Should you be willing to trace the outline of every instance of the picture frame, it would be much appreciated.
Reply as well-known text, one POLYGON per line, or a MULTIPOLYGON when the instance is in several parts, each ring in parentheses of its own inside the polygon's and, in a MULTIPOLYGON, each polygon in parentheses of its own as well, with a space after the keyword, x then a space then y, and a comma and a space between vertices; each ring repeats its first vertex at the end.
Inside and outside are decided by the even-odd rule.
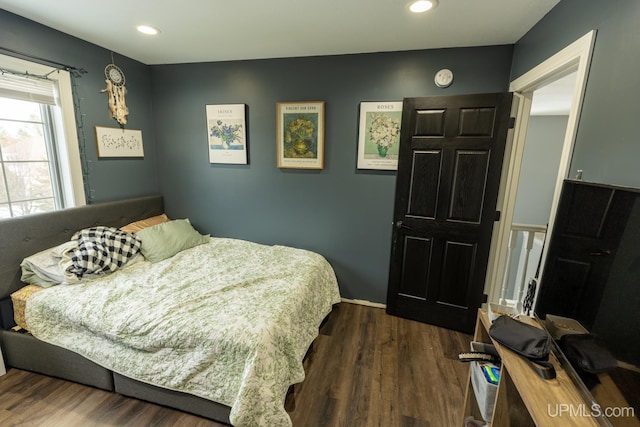
POLYGON ((144 157, 144 149, 141 130, 95 126, 96 141, 97 147, 97 154, 98 158, 131 158, 144 157))
POLYGON ((276 102, 276 132, 277 168, 314 169, 324 169, 324 117, 325 105, 324 101, 308 101, 304 102, 276 102))
POLYGON ((357 169, 382 170, 397 170, 402 116, 402 102, 398 101, 382 102, 361 102, 359 114, 359 130, 357 164, 357 169))
POLYGON ((206 105, 207 135, 209 159, 209 163, 224 164, 247 164, 248 160, 248 156, 246 130, 246 104, 216 104, 214 105, 206 105))

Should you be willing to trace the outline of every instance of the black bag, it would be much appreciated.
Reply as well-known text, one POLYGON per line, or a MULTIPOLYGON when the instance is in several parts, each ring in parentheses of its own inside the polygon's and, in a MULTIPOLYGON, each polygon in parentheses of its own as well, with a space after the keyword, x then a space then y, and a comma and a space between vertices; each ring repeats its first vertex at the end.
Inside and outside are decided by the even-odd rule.
POLYGON ((497 318, 493 323, 489 329, 489 334, 492 338, 503 346, 511 350, 525 358, 536 372, 544 379, 551 379, 556 377, 555 367, 548 361, 551 345, 551 339, 546 330, 521 322, 508 316, 503 315, 497 318))
POLYGON ((594 335, 590 334, 566 334, 561 337, 559 341, 560 348, 583 382, 589 390, 593 391, 600 383, 597 373, 609 371, 617 367, 617 361, 604 345, 601 340, 594 335))
POLYGON ((607 349, 604 344, 597 336, 590 334, 565 334, 560 339, 559 346, 571 364, 576 368, 594 374, 608 371, 617 368, 617 360, 607 349))

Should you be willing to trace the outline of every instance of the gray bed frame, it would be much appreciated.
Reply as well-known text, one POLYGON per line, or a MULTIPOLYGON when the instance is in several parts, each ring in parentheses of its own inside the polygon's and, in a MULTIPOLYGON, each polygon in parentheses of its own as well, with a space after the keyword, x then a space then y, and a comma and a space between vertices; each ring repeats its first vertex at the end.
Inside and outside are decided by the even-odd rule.
POLYGON ((21 274, 20 263, 26 257, 69 240, 76 230, 98 225, 119 227, 138 220, 164 213, 162 196, 155 195, 118 201, 101 203, 22 217, 0 220, 0 343, 7 367, 27 370, 80 383, 170 407, 229 424, 230 407, 198 397, 146 384, 108 370, 73 352, 41 341, 27 333, 14 331, 13 309, 10 294, 24 286, 20 279, 21 274))

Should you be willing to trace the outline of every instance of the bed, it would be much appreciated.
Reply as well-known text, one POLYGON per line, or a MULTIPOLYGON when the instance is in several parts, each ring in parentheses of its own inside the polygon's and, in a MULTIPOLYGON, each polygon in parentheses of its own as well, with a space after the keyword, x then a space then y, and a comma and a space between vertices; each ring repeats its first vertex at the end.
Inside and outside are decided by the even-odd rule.
MULTIPOLYGON (((202 241, 152 263, 153 253, 147 250, 144 259, 92 280, 49 287, 32 294, 27 301, 25 311, 28 333, 15 331, 13 305, 9 296, 25 286, 19 265, 24 258, 70 240, 77 230, 97 226, 121 227, 129 223, 164 214, 161 196, 149 196, 0 221, 0 298, 2 350, 8 366, 43 373, 168 406, 238 426, 286 426, 291 424, 283 405, 288 387, 305 379, 301 361, 316 336, 321 322, 340 299, 335 275, 325 258, 312 252, 281 246, 269 246, 240 240, 198 235, 202 241)), ((152 239, 143 237, 143 248, 152 239)))

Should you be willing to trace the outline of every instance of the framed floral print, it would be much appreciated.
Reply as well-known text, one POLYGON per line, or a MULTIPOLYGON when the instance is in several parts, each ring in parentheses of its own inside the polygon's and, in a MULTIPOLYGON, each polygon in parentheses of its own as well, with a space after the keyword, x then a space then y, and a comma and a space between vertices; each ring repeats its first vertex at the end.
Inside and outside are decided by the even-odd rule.
POLYGON ((358 152, 357 169, 397 170, 402 112, 402 102, 360 102, 360 109, 358 152))
POLYGON ((224 104, 220 105, 206 105, 207 131, 209 159, 209 163, 236 164, 247 164, 246 124, 245 117, 245 104, 224 104))
POLYGON ((277 168, 324 169, 324 101, 315 101, 313 102, 280 102, 276 103, 277 117, 276 124, 277 168))

